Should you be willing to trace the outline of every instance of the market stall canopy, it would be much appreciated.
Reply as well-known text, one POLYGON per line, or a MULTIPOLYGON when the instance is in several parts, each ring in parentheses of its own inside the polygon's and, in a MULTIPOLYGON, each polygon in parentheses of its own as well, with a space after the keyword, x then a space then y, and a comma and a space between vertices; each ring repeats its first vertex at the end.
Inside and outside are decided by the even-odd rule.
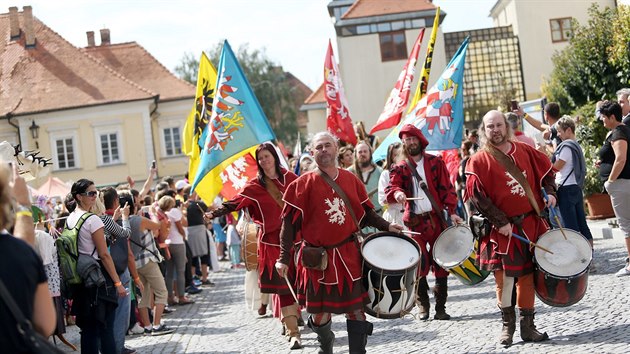
POLYGON ((49 176, 48 180, 35 192, 35 195, 44 195, 50 197, 59 197, 63 198, 70 192, 71 188, 61 180, 55 177, 49 176))

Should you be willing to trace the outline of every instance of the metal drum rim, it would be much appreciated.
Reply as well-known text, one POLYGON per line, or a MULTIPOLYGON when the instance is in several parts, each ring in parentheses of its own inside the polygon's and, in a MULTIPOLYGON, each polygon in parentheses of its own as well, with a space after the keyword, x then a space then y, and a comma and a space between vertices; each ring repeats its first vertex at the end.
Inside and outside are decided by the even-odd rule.
POLYGON ((436 259, 435 258, 435 253, 431 252, 433 255, 433 260, 442 268, 448 271, 451 269, 461 266, 465 261, 469 259, 470 255, 475 251, 474 242, 474 234, 472 234, 472 229, 468 226, 464 224, 457 224, 459 225, 454 225, 450 226, 442 231, 438 237, 436 239, 433 249, 435 249, 435 243, 436 245, 442 236, 444 234, 450 229, 454 228, 463 227, 469 230, 470 231, 473 238, 473 242, 471 247, 470 247, 468 251, 469 251, 468 256, 455 265, 448 267, 444 266, 436 259))
POLYGON ((376 232, 378 233, 373 233, 366 237, 361 244, 360 251, 363 262, 369 264, 373 269, 377 269, 388 275, 395 275, 407 272, 414 269, 421 263, 422 259, 422 253, 420 247, 416 241, 411 238, 399 233, 389 232, 376 232), (399 269, 395 270, 387 270, 382 268, 375 265, 365 258, 363 253, 363 249, 366 243, 370 240, 386 236, 395 237, 403 239, 407 241, 415 247, 418 252, 418 260, 414 263, 406 268, 399 269))
MULTIPOLYGON (((577 273, 570 275, 562 276, 554 274, 540 265, 537 260, 536 254, 539 249, 535 249, 532 255, 536 270, 544 272, 546 275, 548 274, 557 279, 567 279, 581 276, 585 273, 588 273, 589 268, 593 261, 594 250, 591 247, 590 258, 588 264, 584 269, 577 273)), ((590 244, 587 238, 579 232, 571 229, 563 228, 565 232, 568 231, 575 234, 580 236, 586 243, 586 244, 590 244)), ((538 237, 538 241, 547 234, 551 232, 560 232, 560 229, 550 229, 538 237)))

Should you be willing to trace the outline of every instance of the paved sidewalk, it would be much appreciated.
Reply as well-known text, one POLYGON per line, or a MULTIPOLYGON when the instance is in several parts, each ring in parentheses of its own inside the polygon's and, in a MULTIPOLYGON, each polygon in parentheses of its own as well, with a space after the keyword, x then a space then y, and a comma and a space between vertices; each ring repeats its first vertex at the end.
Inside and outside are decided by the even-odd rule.
MULTIPOLYGON (((578 304, 563 308, 546 306, 537 300, 536 324, 540 330, 547 331, 552 339, 543 343, 525 343, 520 340, 518 326, 515 335, 515 343, 509 350, 497 345, 502 320, 495 304, 494 280, 491 276, 482 283, 473 287, 465 286, 453 277, 449 277, 449 294, 447 310, 454 318, 450 321, 417 321, 411 317, 393 320, 381 320, 368 317, 374 324, 374 334, 368 338, 368 353, 489 353, 494 352, 521 353, 626 353, 630 351, 629 277, 619 279, 613 275, 624 264, 625 248, 622 238, 603 239, 595 234, 595 263, 597 271, 590 274, 587 294, 578 304)), ((176 307, 177 311, 165 317, 164 322, 169 326, 177 328, 175 333, 159 337, 127 336, 127 345, 144 353, 317 353, 317 342, 315 334, 307 328, 303 332, 302 339, 305 346, 303 350, 288 351, 288 343, 280 335, 281 327, 278 320, 269 317, 260 319, 253 311, 245 308, 243 284, 245 271, 226 269, 212 276, 217 287, 207 288, 195 298, 196 304, 176 307)), ((333 319, 333 330, 336 335, 334 351, 338 353, 348 353, 345 319, 336 315, 333 319)), ((73 325, 66 336, 72 343, 79 343, 77 328, 73 325)), ((221 267, 229 267, 228 263, 223 262, 221 267)))

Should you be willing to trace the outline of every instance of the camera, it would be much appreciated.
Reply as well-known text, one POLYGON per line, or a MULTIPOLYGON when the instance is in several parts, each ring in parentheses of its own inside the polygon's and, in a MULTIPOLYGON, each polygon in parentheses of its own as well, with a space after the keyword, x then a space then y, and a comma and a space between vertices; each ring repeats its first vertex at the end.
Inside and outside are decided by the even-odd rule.
POLYGON ((510 102, 511 106, 511 110, 518 110, 518 101, 514 100, 511 100, 510 102))

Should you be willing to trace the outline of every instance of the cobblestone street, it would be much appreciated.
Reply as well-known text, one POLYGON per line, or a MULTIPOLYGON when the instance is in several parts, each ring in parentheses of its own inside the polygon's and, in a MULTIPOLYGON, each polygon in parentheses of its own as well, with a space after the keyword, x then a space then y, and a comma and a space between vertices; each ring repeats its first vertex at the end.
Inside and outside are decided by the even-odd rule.
MULTIPOLYGON (((449 277, 449 294, 447 310, 453 318, 449 321, 419 321, 409 316, 402 319, 384 320, 367 317, 374 325, 374 334, 368 338, 368 353, 411 353, 415 352, 438 353, 500 352, 515 353, 627 353, 630 343, 629 288, 627 284, 630 278, 617 278, 614 274, 624 262, 625 248, 623 238, 603 239, 600 232, 594 227, 596 272, 590 274, 587 294, 578 304, 568 307, 550 307, 536 300, 537 313, 536 320, 537 328, 550 334, 551 340, 537 344, 521 342, 517 325, 514 346, 506 349, 497 344, 501 326, 501 317, 495 303, 494 281, 491 275, 483 283, 472 287, 463 285, 453 277, 449 277)), ((259 318, 255 312, 244 307, 244 269, 226 269, 212 275, 217 287, 207 288, 195 298, 195 305, 175 307, 177 311, 165 317, 164 322, 177 330, 174 334, 156 337, 144 336, 128 336, 126 345, 143 353, 317 353, 316 335, 309 328, 303 329, 302 340, 305 349, 290 351, 284 338, 280 336, 281 327, 278 320, 269 317, 259 318)), ((345 319, 336 315, 333 319, 333 330, 336 334, 334 353, 348 353, 345 319)), ((66 337, 73 343, 79 343, 77 326, 71 326, 66 337)), ((221 262, 222 267, 229 267, 229 263, 221 262)), ((69 348, 59 344, 65 351, 69 348)))

